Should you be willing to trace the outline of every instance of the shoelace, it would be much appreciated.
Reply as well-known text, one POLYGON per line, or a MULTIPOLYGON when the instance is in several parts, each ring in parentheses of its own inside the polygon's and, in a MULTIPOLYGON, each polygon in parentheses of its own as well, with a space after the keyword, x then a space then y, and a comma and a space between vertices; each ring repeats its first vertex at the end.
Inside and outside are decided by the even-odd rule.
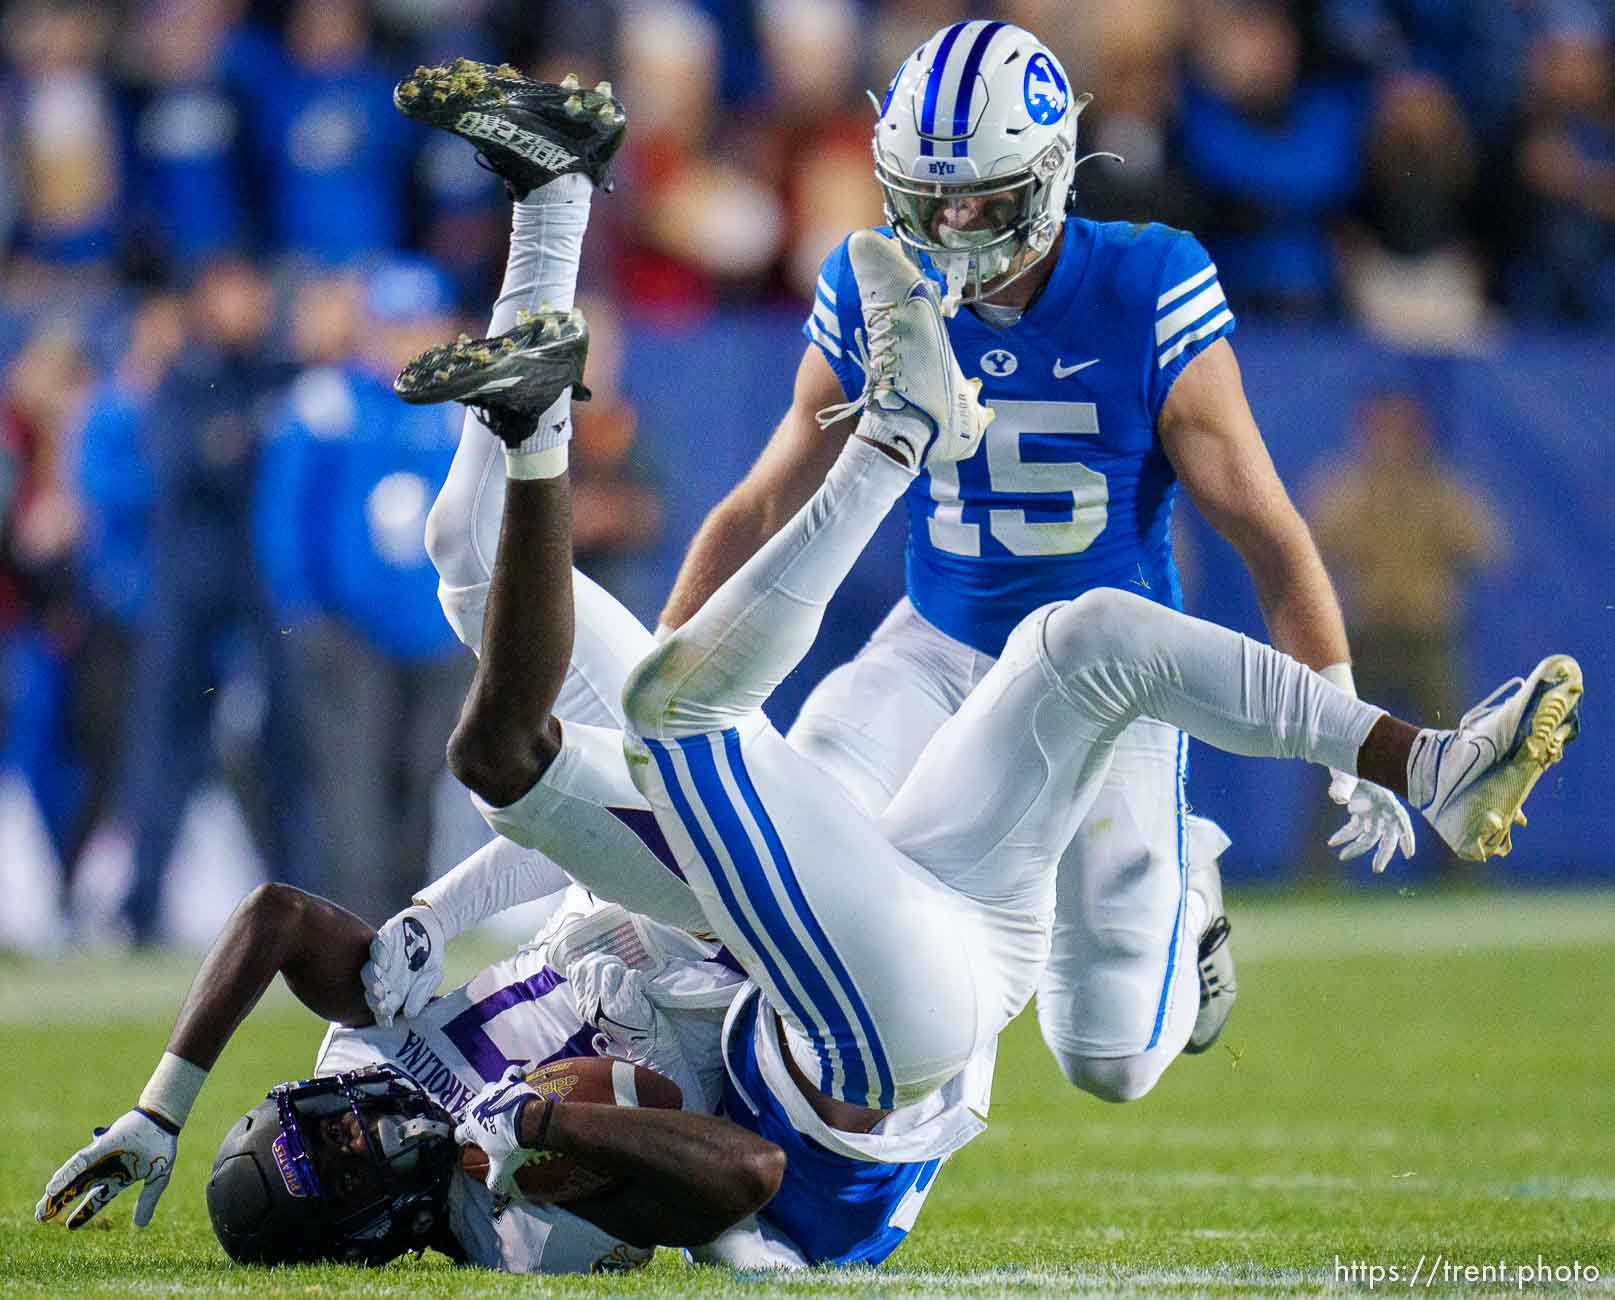
POLYGON ((896 337, 894 319, 895 304, 865 305, 864 314, 868 330, 867 339, 863 328, 854 332, 854 357, 865 372, 866 382, 863 391, 853 400, 825 407, 816 413, 815 418, 821 430, 867 407, 872 392, 882 387, 890 387, 895 383, 896 355, 896 337))
POLYGON ((1490 711, 1498 707, 1502 696, 1524 686, 1524 678, 1516 676, 1503 682, 1479 702, 1468 710, 1460 717, 1457 730, 1462 731, 1490 711))

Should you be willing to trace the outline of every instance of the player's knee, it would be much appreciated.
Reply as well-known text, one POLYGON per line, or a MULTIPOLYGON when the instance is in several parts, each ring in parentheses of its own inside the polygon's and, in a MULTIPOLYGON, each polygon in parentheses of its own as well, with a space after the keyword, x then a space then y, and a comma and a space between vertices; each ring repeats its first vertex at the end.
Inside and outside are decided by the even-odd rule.
POLYGON ((677 652, 679 636, 675 633, 648 653, 628 674, 623 688, 622 711, 628 728, 639 735, 654 738, 660 736, 665 721, 676 699, 676 677, 672 662, 677 652))
POLYGON ((1104 1101, 1122 1103, 1138 1100, 1152 1089, 1162 1073, 1164 1062, 1157 1062, 1150 1053, 1124 1057, 1100 1058, 1056 1049, 1055 1054, 1063 1073, 1072 1085, 1104 1101))
POLYGON ((1142 615, 1153 607, 1152 603, 1134 594, 1111 588, 1096 588, 1083 593, 1050 614, 1045 631, 1045 644, 1057 667, 1064 673, 1108 665, 1133 656, 1139 647, 1140 639, 1138 632, 1142 615))
POLYGON ((446 493, 439 496, 428 512, 425 527, 425 544, 428 555, 440 578, 451 587, 469 586, 487 579, 488 575, 476 559, 473 523, 462 503, 447 499, 446 493))

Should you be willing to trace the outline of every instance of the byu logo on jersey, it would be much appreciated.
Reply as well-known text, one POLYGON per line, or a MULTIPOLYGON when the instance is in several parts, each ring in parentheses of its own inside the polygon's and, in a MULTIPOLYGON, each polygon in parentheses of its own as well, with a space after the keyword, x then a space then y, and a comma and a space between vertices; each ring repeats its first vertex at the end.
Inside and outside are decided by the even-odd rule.
POLYGON ((1069 100, 1067 85, 1047 53, 1039 51, 1028 60, 1023 81, 1026 108, 1034 122, 1047 125, 1057 121, 1065 114, 1069 100))
POLYGON ((1012 375, 1018 367, 1018 360, 1014 354, 1003 348, 998 348, 985 353, 981 360, 982 368, 990 375, 1001 378, 1012 375))

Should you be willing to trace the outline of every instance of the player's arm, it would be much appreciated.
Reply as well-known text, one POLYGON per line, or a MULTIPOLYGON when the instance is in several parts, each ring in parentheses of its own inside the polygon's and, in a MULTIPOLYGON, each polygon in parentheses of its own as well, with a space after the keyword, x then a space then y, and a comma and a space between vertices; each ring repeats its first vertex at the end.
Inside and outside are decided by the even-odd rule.
POLYGON ((361 919, 331 903, 283 884, 261 885, 234 911, 207 955, 185 999, 164 1054, 136 1105, 55 1171, 35 1209, 36 1218, 47 1223, 76 1201, 80 1202, 67 1219, 69 1229, 79 1228, 135 1181, 144 1184, 134 1219, 139 1227, 148 1224, 172 1170, 179 1135, 210 1068, 278 973, 303 1004, 322 1018, 356 1026, 371 1022, 358 978, 374 933, 361 919))
POLYGON ((680 627, 733 574, 800 509, 825 478, 846 441, 847 427, 819 428, 815 413, 844 399, 843 386, 818 348, 809 344, 799 365, 791 405, 747 476, 710 513, 692 541, 659 622, 666 628, 680 627))
POLYGON ((1250 572, 1272 644, 1312 667, 1321 668, 1348 660, 1349 648, 1339 603, 1312 536, 1276 472, 1245 395, 1236 356, 1226 339, 1218 340, 1190 361, 1176 380, 1160 411, 1157 428, 1164 450, 1193 501, 1216 530, 1236 548, 1250 572))
POLYGON ((515 1171, 531 1152, 542 1149, 569 1155, 593 1172, 612 1178, 617 1186, 596 1196, 568 1201, 565 1208, 633 1246, 691 1246, 707 1243, 767 1203, 778 1189, 787 1162, 781 1148, 725 1119, 684 1111, 584 1103, 557 1103, 540 1097, 518 1074, 487 1086, 469 1106, 456 1135, 462 1143, 480 1145, 489 1157, 489 1185, 511 1189, 515 1171))
MULTIPOLYGON (((1272 644, 1352 691, 1347 635, 1338 599, 1311 533, 1280 480, 1246 399, 1237 359, 1225 337, 1205 348, 1182 369, 1161 407, 1156 427, 1164 450, 1194 502, 1216 530, 1237 549, 1251 574, 1272 644)), ((1374 851, 1374 870, 1383 871, 1399 847, 1406 856, 1412 853, 1415 839, 1407 812, 1388 790, 1337 771, 1330 785, 1330 797, 1348 810, 1348 823, 1328 841, 1347 859, 1374 851)))

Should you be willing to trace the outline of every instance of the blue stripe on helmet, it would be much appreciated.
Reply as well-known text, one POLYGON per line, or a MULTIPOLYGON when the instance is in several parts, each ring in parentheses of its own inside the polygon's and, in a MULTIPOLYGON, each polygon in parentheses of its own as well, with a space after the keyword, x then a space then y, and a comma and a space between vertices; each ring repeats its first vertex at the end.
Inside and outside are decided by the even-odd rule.
POLYGON ((1006 22, 997 21, 989 23, 980 31, 967 56, 956 96, 952 135, 957 137, 953 144, 953 156, 964 156, 967 152, 967 141, 963 138, 969 130, 969 113, 973 92, 973 85, 988 47, 997 32, 1006 26, 1006 22))
POLYGON ((965 22, 955 24, 944 33, 932 62, 927 83, 920 121, 921 155, 931 155, 935 151, 930 136, 934 134, 936 106, 941 84, 949 57, 960 34, 969 24, 965 22))

